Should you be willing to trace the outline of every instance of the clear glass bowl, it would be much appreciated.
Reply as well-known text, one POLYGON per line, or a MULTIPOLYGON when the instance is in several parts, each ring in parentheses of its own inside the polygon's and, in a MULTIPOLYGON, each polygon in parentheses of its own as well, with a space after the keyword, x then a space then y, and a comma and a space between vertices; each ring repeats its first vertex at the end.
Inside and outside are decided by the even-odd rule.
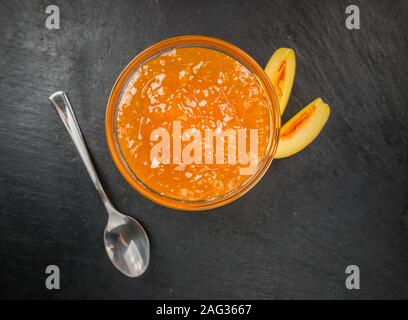
POLYGON ((273 87, 269 79, 260 66, 247 54, 236 46, 222 40, 210 37, 198 36, 181 36, 170 38, 157 43, 148 48, 136 56, 124 69, 116 81, 110 95, 107 106, 106 115, 106 133, 107 143, 113 160, 120 172, 124 177, 136 190, 149 199, 157 203, 174 209, 192 211, 212 209, 229 203, 239 198, 252 188, 261 178, 268 168, 271 163, 277 147, 279 135, 280 123, 280 114, 278 101, 273 87), (270 135, 268 145, 264 156, 259 162, 256 172, 237 188, 221 196, 212 199, 195 201, 175 199, 166 196, 155 191, 141 181, 129 168, 122 154, 118 144, 116 129, 116 115, 119 102, 124 89, 134 72, 142 65, 151 59, 169 50, 182 47, 203 47, 213 49, 228 55, 238 61, 248 69, 256 78, 260 85, 264 90, 266 96, 270 117, 270 135))

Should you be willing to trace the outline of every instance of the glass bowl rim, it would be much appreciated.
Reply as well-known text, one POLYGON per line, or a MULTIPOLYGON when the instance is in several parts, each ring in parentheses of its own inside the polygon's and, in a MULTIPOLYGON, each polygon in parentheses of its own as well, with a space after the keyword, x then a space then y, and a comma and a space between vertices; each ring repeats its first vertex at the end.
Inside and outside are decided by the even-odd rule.
POLYGON ((144 196, 158 204, 174 209, 186 211, 198 211, 211 209, 225 205, 239 198, 257 184, 270 166, 278 144, 281 117, 280 114, 279 103, 273 86, 268 77, 256 61, 241 49, 230 43, 220 39, 212 37, 193 35, 168 38, 158 42, 150 46, 135 56, 126 66, 122 71, 116 80, 109 97, 107 104, 105 118, 105 131, 109 151, 116 166, 121 174, 131 186, 144 196), (116 110, 122 94, 130 78, 137 68, 144 63, 162 53, 176 47, 195 47, 193 46, 205 47, 219 51, 230 56, 242 64, 255 76, 265 92, 267 97, 271 123, 270 124, 271 131, 267 149, 263 157, 263 163, 259 165, 257 171, 252 175, 242 184, 237 188, 226 193, 217 198, 196 201, 190 200, 181 200, 168 197, 157 192, 149 187, 137 178, 136 174, 130 169, 121 153, 116 136, 116 110))

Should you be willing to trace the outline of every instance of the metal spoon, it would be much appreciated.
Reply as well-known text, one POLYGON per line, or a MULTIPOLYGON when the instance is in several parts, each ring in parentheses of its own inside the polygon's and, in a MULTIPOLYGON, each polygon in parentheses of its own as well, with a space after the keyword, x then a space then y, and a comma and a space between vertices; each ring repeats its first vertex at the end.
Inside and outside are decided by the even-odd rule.
POLYGON ((49 98, 52 104, 63 122, 75 145, 98 192, 108 213, 108 221, 104 233, 104 242, 107 254, 116 268, 124 274, 130 277, 137 277, 143 274, 146 270, 148 266, 150 258, 150 247, 147 235, 143 227, 134 219, 121 213, 115 209, 109 200, 101 184, 91 160, 79 126, 66 93, 61 90, 52 94, 49 98))

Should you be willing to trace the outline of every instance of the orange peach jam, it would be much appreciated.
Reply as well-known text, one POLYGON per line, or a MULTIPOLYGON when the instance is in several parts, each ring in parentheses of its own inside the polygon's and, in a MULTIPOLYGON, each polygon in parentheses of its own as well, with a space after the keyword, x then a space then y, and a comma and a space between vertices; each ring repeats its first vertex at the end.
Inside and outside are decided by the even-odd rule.
POLYGON ((263 160, 270 139, 270 114, 264 90, 254 75, 243 65, 232 57, 213 49, 198 47, 184 47, 170 50, 146 62, 132 75, 123 92, 117 109, 116 120, 116 128, 118 143, 123 157, 129 168, 141 182, 159 194, 175 199, 196 201, 213 199, 224 195, 242 185, 251 175, 243 174, 241 168, 246 168, 252 164, 229 161, 229 136, 220 139, 226 143, 223 149, 224 164, 216 160, 216 150, 220 146, 215 143, 216 135, 229 129, 248 133, 244 139, 245 155, 251 157, 249 129, 256 129, 257 135, 258 164, 263 160), (184 152, 176 151, 176 148, 183 150, 188 145, 199 143, 200 148, 207 145, 189 136, 196 131, 202 138, 210 128, 214 133, 214 152, 207 154, 204 147, 203 152, 193 155, 202 161, 187 163, 180 158, 184 152), (171 154, 167 161, 159 161, 151 158, 152 148, 161 140, 151 135, 158 128, 166 129, 170 136, 170 140, 166 141, 171 154), (190 134, 182 135, 188 129, 190 134))

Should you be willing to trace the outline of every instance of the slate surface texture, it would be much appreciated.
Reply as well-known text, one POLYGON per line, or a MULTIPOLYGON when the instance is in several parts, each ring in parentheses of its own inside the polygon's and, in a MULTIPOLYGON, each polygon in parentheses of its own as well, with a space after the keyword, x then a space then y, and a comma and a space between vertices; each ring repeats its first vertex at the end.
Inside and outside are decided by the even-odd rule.
POLYGON ((22 1, 1 0, 0 8, 0 298, 204 299, 208 298, 265 299, 329 299, 408 298, 408 107, 408 47, 408 2, 403 0, 389 1, 352 1, 360 7, 361 29, 349 31, 345 26, 347 1, 77 1, 22 1), (264 66, 273 51, 280 47, 292 47, 297 53, 297 73, 292 95, 284 116, 286 120, 319 95, 330 104, 332 111, 328 124, 317 140, 300 154, 290 158, 274 161, 261 182, 245 196, 229 205, 206 213, 177 212, 157 205, 142 197, 126 183, 116 168, 108 152, 104 131, 104 114, 109 93, 117 76, 125 65, 144 48, 167 37, 186 34, 198 34, 218 37, 239 46, 264 66), (113 201, 120 210, 140 219, 151 237, 152 258, 149 270, 141 279, 127 279, 112 267, 102 247, 102 233, 106 220, 103 206, 67 133, 47 99, 56 89, 68 92, 96 166, 113 201), (45 267, 51 264, 59 265, 61 272, 61 290, 48 291, 45 287, 45 267), (45 8, 50 4, 59 5, 61 17, 61 30, 45 29, 45 8), (361 290, 349 291, 345 287, 347 265, 358 265, 361 272, 361 290))

